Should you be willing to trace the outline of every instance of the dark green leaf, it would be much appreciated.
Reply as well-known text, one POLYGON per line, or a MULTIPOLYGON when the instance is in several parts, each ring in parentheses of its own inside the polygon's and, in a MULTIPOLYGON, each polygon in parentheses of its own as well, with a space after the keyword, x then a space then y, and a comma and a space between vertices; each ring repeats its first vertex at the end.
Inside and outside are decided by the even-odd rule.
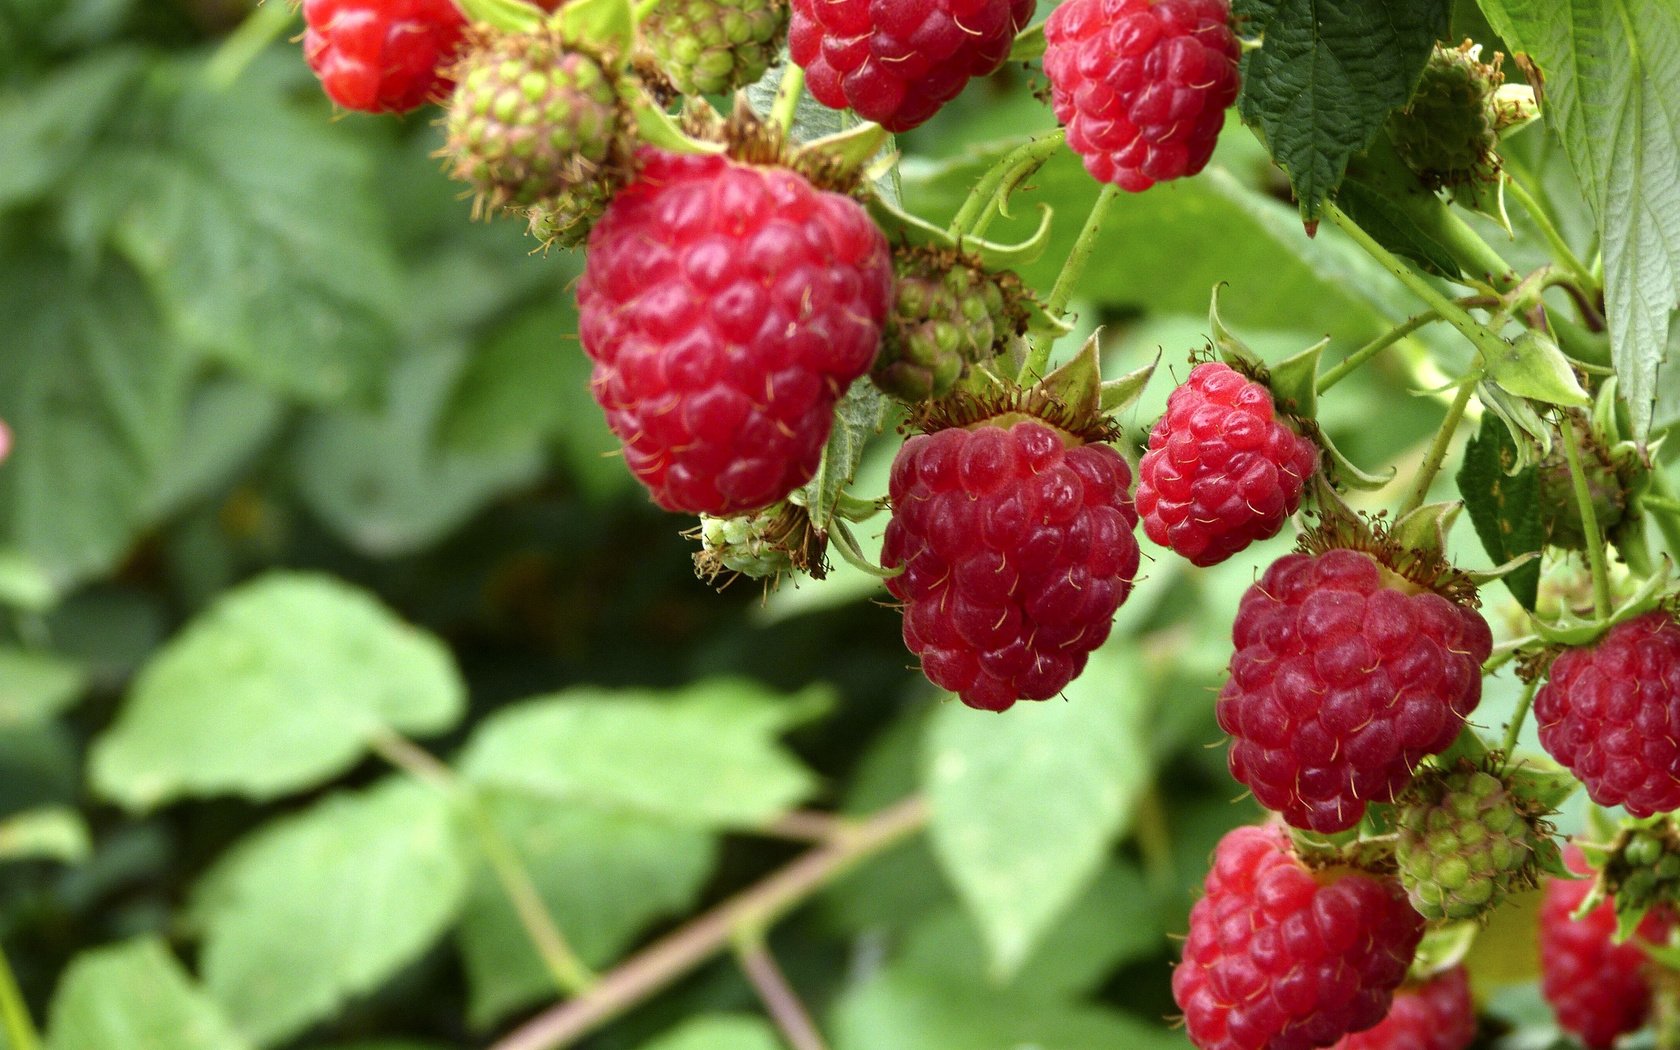
MULTIPOLYGON (((1538 472, 1530 467, 1511 477, 1505 472, 1516 467, 1518 453, 1508 427, 1495 415, 1485 415, 1478 433, 1468 442, 1457 482, 1476 531, 1495 566, 1526 553, 1541 551, 1543 540, 1538 504, 1538 472)), ((1503 577, 1503 582, 1520 604, 1532 611, 1537 600, 1540 566, 1537 558, 1503 577)))
POLYGON ((0 166, 0 210, 43 196, 56 188, 57 180, 81 162, 128 92, 132 90, 141 70, 139 56, 130 50, 114 49, 96 53, 55 71, 52 76, 28 91, 0 95, 0 142, 6 143, 7 162, 0 166))

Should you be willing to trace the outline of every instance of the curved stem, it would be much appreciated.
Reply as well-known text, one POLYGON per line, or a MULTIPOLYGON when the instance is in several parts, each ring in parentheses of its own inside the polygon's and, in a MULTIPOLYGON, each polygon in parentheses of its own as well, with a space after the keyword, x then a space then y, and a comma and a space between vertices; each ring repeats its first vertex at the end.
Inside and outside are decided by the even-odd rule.
POLYGON ((1012 150, 986 171, 967 197, 947 230, 955 238, 977 235, 982 221, 988 216, 1006 182, 1012 187, 1060 150, 1065 138, 1065 132, 1058 128, 1054 132, 1032 139, 1012 150))
POLYGON ((923 798, 913 796, 880 811, 830 843, 810 851, 783 868, 654 942, 603 976, 595 986, 576 999, 550 1008, 493 1045, 490 1050, 557 1050, 571 1046, 698 967, 724 949, 740 929, 765 929, 857 864, 920 832, 929 820, 929 809, 923 798))
MULTIPOLYGON (((1102 223, 1110 207, 1121 191, 1113 184, 1105 184, 1094 203, 1076 242, 1069 254, 1044 305, 1046 313, 1052 317, 1060 317, 1065 311, 1095 249, 1102 223)), ((1039 332, 1033 336, 1030 351, 1018 377, 1018 382, 1024 385, 1034 382, 1046 373, 1055 338, 1055 333, 1039 332)))
POLYGON ((216 91, 223 91, 231 87, 262 51, 284 35, 296 17, 296 6, 279 0, 269 0, 260 4, 222 41, 205 66, 203 73, 206 82, 216 91))
POLYGON ((38 1032, 31 1018, 5 952, 0 948, 0 1031, 4 1031, 11 1050, 39 1050, 41 1044, 38 1032))
POLYGON ((781 79, 768 116, 769 123, 785 132, 791 132, 799 101, 804 89, 805 81, 805 70, 797 64, 789 60, 781 79))
POLYGON ((1553 222, 1548 212, 1528 190, 1521 180, 1508 170, 1507 189, 1531 217, 1550 247, 1555 259, 1567 269, 1583 289, 1596 289, 1597 283, 1588 267, 1570 248, 1553 222))
POLYGON ((1541 677, 1536 674, 1535 679, 1526 683, 1503 739, 1502 749, 1507 761, 1514 753, 1520 732, 1528 714, 1541 677))
POLYGON ((869 575, 883 580, 893 578, 904 571, 902 566, 889 569, 874 564, 864 555, 849 528, 842 519, 836 518, 830 522, 829 536, 832 548, 840 554, 843 560, 857 569, 869 575))
POLYGON ((1439 471, 1452 440, 1464 415, 1475 386, 1475 377, 1467 377, 1461 381, 1459 388, 1415 478, 1411 492, 1407 499, 1396 512, 1396 520, 1423 505, 1430 487, 1439 471))
POLYGON ((736 954, 744 973, 791 1050, 828 1050, 827 1045, 795 990, 791 986, 762 937, 755 933, 748 933, 736 940, 736 954))
POLYGON ((1560 429, 1574 494, 1581 522, 1592 579, 1595 618, 1601 621, 1607 620, 1611 610, 1611 595, 1609 578, 1601 532, 1582 465, 1578 437, 1573 424, 1566 419, 1560 429))

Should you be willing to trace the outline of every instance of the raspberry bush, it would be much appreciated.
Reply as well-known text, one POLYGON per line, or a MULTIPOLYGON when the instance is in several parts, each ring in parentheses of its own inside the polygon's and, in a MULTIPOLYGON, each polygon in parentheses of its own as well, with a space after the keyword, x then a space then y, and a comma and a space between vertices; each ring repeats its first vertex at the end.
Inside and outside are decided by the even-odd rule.
POLYGON ((0 1044, 20 1050, 992 1050, 997 1047, 1241 1050, 1514 1050, 1552 1045, 1680 1047, 1680 643, 1680 491, 1672 470, 1680 219, 1672 98, 1680 93, 1680 17, 1667 2, 1169 0, 324 0, 174 4, 65 0, 0 13, 0 318, 0 987, 0 1044))

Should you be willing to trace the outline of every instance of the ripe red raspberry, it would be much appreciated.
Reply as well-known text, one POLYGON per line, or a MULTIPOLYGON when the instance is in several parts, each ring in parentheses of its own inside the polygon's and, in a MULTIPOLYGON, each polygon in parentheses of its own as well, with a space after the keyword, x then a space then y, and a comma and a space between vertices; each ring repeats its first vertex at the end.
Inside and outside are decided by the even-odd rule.
POLYGON ((1397 880, 1346 867, 1311 870, 1292 852, 1287 831, 1274 826, 1236 828, 1217 845, 1202 899, 1193 907, 1181 963, 1173 973, 1174 998, 1184 1013, 1190 1041, 1201 1050, 1309 1050, 1378 1024, 1388 1011, 1393 993, 1405 976, 1423 932, 1423 919, 1411 908, 1397 880))
POLYGON ((1548 753, 1581 780, 1593 801, 1601 805, 1623 805, 1638 818, 1680 808, 1680 651, 1680 626, 1665 612, 1655 610, 1615 626, 1593 645, 1565 651, 1552 662, 1547 681, 1533 701, 1541 743, 1548 753))
POLYGON ((819 190, 793 170, 744 164, 716 155, 680 155, 645 148, 638 178, 616 197, 590 236, 578 294, 580 342, 594 362, 592 389, 635 474, 665 509, 729 517, 773 504, 813 476, 830 431, 835 402, 853 380, 867 372, 877 350, 891 294, 892 272, 888 245, 861 205, 846 196, 819 190))
POLYGON ((1043 61, 1057 118, 1066 126, 1068 145, 1082 157, 1092 177, 1136 193, 1158 182, 1197 174, 1209 161, 1227 109, 1238 97, 1240 43, 1229 27, 1229 0, 1066 0, 1050 14, 1045 29, 1046 49, 1043 61))
POLYGON ((930 680, 977 709, 1003 711, 1020 699, 1041 700, 1054 696, 1083 670, 1089 653, 1107 638, 1115 611, 1129 593, 1139 565, 1128 464, 1111 445, 1086 443, 1042 421, 1017 417, 911 437, 896 457, 890 483, 893 517, 885 532, 882 564, 906 570, 886 582, 890 592, 904 603, 903 638, 930 680))
POLYGON ((1317 446, 1277 420, 1270 391, 1222 363, 1206 362, 1193 368, 1185 382, 1170 394, 1166 413, 1155 425, 1139 469, 1137 505, 1147 536, 1202 567, 1219 563, 1255 541, 1276 535, 1299 506, 1306 480, 1318 466, 1317 446))
MULTIPOLYGON (((1649 957, 1634 939, 1617 946, 1611 941, 1617 924, 1613 903, 1606 900, 1578 921, 1571 916, 1591 890, 1591 879, 1548 878, 1544 886, 1539 924, 1542 992, 1555 1011, 1560 1027, 1575 1035, 1590 1050, 1608 1050, 1619 1035, 1643 1027, 1650 1010, 1652 994, 1644 973, 1649 957)), ((1642 921, 1636 936, 1652 943, 1664 943, 1674 922, 1665 912, 1653 911, 1642 921)), ((1571 870, 1584 875, 1590 870, 1578 846, 1566 846, 1563 858, 1571 870)))
POLYGON ((1335 1045, 1334 1050, 1463 1050, 1474 1041, 1477 1027, 1475 1012, 1465 969, 1459 965, 1420 984, 1405 984, 1395 995, 1387 1016, 1375 1027, 1347 1037, 1335 1045))
POLYGON ((1277 560, 1245 594, 1236 616, 1230 674, 1217 703, 1218 722, 1234 738, 1228 758, 1231 774, 1293 826, 1329 833, 1354 827, 1370 801, 1390 801, 1411 782, 1417 761, 1450 745, 1481 697, 1481 663, 1491 654, 1491 630, 1478 612, 1411 583, 1362 550, 1332 549, 1316 555, 1294 553, 1277 560))
POLYGON ((806 70, 808 90, 823 104, 836 109, 848 108, 894 132, 906 131, 922 123, 960 93, 970 78, 993 73, 1006 59, 1016 35, 1035 12, 1035 0, 792 0, 789 46, 792 60, 806 70))
POLYGON ((452 0, 303 0, 306 29, 303 45, 306 61, 319 78, 327 95, 341 107, 368 112, 407 112, 443 95, 452 82, 438 71, 453 58, 467 24, 452 0))

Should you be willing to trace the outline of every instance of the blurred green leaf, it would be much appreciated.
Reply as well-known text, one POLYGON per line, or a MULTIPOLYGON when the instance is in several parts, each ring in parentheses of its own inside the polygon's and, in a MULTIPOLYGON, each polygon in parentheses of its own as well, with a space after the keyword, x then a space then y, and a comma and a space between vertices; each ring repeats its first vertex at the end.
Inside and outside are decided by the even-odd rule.
POLYGON ((433 349, 409 354, 391 370, 386 402, 378 411, 322 413, 314 418, 301 434, 294 462, 300 489, 310 506, 347 541, 372 555, 389 556, 414 552, 436 542, 496 495, 534 480, 543 463, 534 441, 503 451, 479 454, 436 448, 434 437, 450 391, 468 358, 460 349, 433 349))
POLYGON ((1546 125, 1560 137, 1571 165, 1597 217, 1601 235, 1607 315, 1617 376, 1632 416, 1634 435, 1642 443, 1650 427, 1659 371, 1666 363, 1670 319, 1680 300, 1680 184, 1673 173, 1680 168, 1680 106, 1675 105, 1675 85, 1680 83, 1680 2, 1670 0, 1483 0, 1482 9, 1510 46, 1528 53, 1545 75, 1546 125))
POLYGON ((221 377, 199 385, 182 419, 183 429, 176 453, 164 466, 151 500, 150 515, 155 519, 170 515, 212 489, 228 484, 273 437, 283 421, 282 401, 270 391, 251 382, 231 377, 221 377))
POLYGON ((374 990, 438 939, 456 916, 466 893, 467 873, 448 800, 434 788, 394 776, 364 791, 333 794, 297 815, 270 822, 231 848, 200 881, 191 910, 203 934, 202 969, 206 986, 241 1031, 262 1047, 284 1042, 314 1022, 332 1016, 348 998, 374 990))
POLYGON ((51 1006, 49 1050, 248 1050, 252 1045, 236 1033, 216 1006, 193 981, 161 941, 147 937, 89 951, 77 957, 61 980, 51 1006))
POLYGON ((46 195, 57 188, 58 180, 82 162, 137 81, 141 71, 140 55, 128 49, 113 49, 95 53, 56 70, 48 78, 26 90, 0 94, 0 141, 7 143, 7 163, 0 166, 0 211, 46 195))
POLYGON ((828 705, 824 692, 813 690, 790 697, 780 696, 754 683, 742 680, 702 682, 672 693, 575 689, 504 708, 483 721, 468 744, 459 765, 464 775, 479 784, 535 797, 661 818, 697 827, 761 827, 809 795, 816 785, 814 776, 774 740, 777 735, 828 705))
POLYGON ((954 702, 944 706, 930 728, 924 768, 932 812, 931 836, 937 855, 985 935, 995 976, 1008 977, 1022 964, 1036 943, 1087 886, 1130 815, 1133 802, 1150 777, 1149 758, 1141 716, 1143 672, 1131 650, 1114 643, 1097 650, 1081 678, 1067 688, 1065 700, 1019 704, 1000 715, 974 711, 954 702))
POLYGON ((102 794, 132 809, 146 809, 185 795, 239 794, 263 800, 312 786, 349 768, 363 756, 370 740, 386 730, 428 735, 451 727, 463 713, 463 685, 449 653, 437 640, 401 622, 367 593, 325 576, 273 573, 228 593, 155 655, 142 671, 116 721, 95 743, 91 764, 93 784, 102 794))
POLYGON ((691 1019, 670 1033, 642 1046, 641 1050, 782 1050, 783 1043, 767 1021, 751 1016, 709 1015, 691 1019))
POLYGON ((75 809, 59 806, 28 811, 0 820, 0 860, 25 859, 47 859, 67 863, 78 863, 87 858, 91 851, 91 840, 85 821, 75 809))
MULTIPOLYGON (((501 792, 487 792, 483 800, 489 816, 523 862, 555 923, 587 966, 607 967, 653 919, 681 913, 691 906, 713 868, 716 850, 711 835, 703 830, 639 816, 609 812, 501 792)), ((483 864, 473 878, 458 936, 470 988, 470 1019, 475 1026, 487 1027, 512 1010, 553 998, 554 984, 492 872, 483 864)))
POLYGON ((73 703, 85 687, 85 676, 77 665, 49 653, 0 646, 0 731, 22 724, 40 721, 52 717, 73 703))
POLYGON ((1436 41, 1447 34, 1451 10, 1450 0, 1345 0, 1328 6, 1313 0, 1237 0, 1232 9, 1246 35, 1262 39, 1261 48, 1245 53, 1239 106, 1245 123, 1256 127, 1280 166, 1288 172, 1304 221, 1316 221, 1321 203, 1339 187, 1349 158, 1368 147, 1391 111, 1406 104, 1436 41))

